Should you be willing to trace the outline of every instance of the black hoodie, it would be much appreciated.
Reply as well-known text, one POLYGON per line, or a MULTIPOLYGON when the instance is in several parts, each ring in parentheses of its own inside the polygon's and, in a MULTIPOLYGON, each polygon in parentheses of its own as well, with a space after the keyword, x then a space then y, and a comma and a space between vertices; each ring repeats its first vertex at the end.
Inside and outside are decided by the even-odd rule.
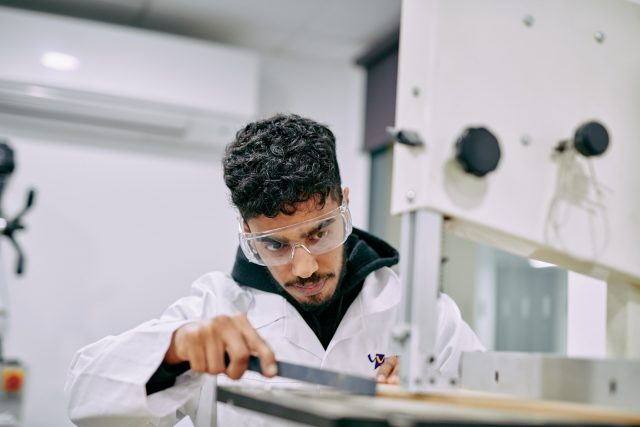
MULTIPOLYGON (((287 299, 298 311, 326 349, 346 312, 361 290, 365 279, 369 274, 378 269, 395 265, 398 261, 398 252, 386 242, 364 231, 355 228, 345 243, 345 250, 346 262, 334 296, 329 304, 320 311, 308 311, 302 308, 273 278, 266 267, 249 262, 239 247, 231 276, 238 284, 267 292, 279 294, 287 299)), ((175 382, 176 377, 189 369, 188 361, 171 367, 163 363, 147 382, 146 387, 148 395, 172 386, 175 382)))

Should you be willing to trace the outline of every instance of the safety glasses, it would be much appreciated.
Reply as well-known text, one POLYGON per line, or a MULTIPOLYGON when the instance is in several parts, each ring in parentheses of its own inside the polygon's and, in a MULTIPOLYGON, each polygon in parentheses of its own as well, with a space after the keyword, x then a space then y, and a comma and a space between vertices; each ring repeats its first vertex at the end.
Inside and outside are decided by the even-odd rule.
POLYGON ((257 233, 247 233, 242 231, 242 219, 239 220, 240 229, 239 238, 241 248, 249 261, 256 264, 266 266, 277 266, 287 264, 291 262, 297 248, 302 248, 312 255, 320 255, 342 246, 352 231, 351 215, 347 206, 344 202, 341 206, 319 217, 288 226, 257 233))

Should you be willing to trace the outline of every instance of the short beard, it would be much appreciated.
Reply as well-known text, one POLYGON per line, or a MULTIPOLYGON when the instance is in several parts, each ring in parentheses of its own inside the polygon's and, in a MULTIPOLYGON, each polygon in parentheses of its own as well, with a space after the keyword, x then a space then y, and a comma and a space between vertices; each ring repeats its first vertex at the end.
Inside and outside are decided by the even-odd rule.
POLYGON ((277 289, 286 296, 289 301, 295 302, 294 306, 298 307, 305 312, 314 313, 321 313, 332 305, 341 295, 341 287, 343 279, 346 273, 346 245, 343 246, 342 262, 340 272, 334 292, 327 300, 321 300, 320 295, 314 295, 308 298, 308 302, 303 303, 298 301, 290 294, 286 290, 287 287, 297 285, 301 285, 309 281, 315 281, 319 279, 323 279, 330 280, 336 277, 336 273, 331 273, 319 274, 315 273, 308 278, 288 282, 283 285, 278 284, 276 280, 270 275, 272 279, 277 286, 277 289))
MULTIPOLYGON (((323 301, 318 299, 314 296, 311 297, 311 302, 305 303, 297 303, 303 311, 311 313, 321 313, 334 304, 335 301, 342 296, 342 286, 343 280, 346 274, 346 267, 347 261, 346 246, 345 244, 342 256, 342 262, 339 277, 338 276, 336 287, 333 293, 328 299, 323 301)), ((335 274, 333 274, 334 278, 335 274)))
MULTIPOLYGON (((315 295, 308 297, 307 302, 297 302, 298 305, 303 311, 313 313, 318 313, 322 312, 332 305, 339 295, 338 288, 340 287, 341 281, 339 278, 336 287, 333 293, 329 298, 325 300, 321 300, 319 295, 315 295)), ((335 274, 332 273, 331 276, 335 278, 335 274)))

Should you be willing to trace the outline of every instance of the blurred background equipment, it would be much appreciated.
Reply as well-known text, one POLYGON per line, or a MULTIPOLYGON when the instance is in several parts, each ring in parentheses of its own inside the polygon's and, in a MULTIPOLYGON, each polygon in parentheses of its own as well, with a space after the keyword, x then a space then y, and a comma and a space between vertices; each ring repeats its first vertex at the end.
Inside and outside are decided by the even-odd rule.
MULTIPOLYGON (((8 281, 4 269, 0 268, 0 380, 3 386, 0 390, 0 425, 11 427, 20 425, 22 410, 23 391, 25 382, 25 368, 20 361, 6 358, 3 345, 8 331, 9 315, 8 288, 8 281)), ((3 209, 3 198, 6 187, 15 168, 14 152, 7 140, 0 140, 0 230, 3 236, 8 238, 17 254, 15 272, 18 276, 25 272, 25 255, 16 238, 16 233, 26 229, 21 218, 32 208, 36 194, 33 189, 29 190, 24 208, 16 215, 11 220, 3 209)))

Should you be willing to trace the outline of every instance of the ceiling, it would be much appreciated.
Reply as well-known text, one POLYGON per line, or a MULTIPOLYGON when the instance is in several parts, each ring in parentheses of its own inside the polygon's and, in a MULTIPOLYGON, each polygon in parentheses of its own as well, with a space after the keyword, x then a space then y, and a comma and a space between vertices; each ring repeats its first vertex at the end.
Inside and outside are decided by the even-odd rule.
POLYGON ((247 48, 266 54, 283 54, 334 61, 353 61, 381 42, 397 35, 400 19, 400 0, 0 0, 1 5, 90 19, 198 38, 247 48))

